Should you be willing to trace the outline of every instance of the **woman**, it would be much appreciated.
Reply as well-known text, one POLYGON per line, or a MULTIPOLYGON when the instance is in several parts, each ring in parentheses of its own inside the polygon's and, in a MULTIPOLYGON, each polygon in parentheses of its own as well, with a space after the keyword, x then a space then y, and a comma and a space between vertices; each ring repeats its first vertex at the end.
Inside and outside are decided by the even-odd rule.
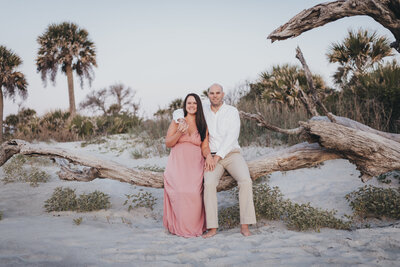
POLYGON ((204 159, 202 155, 208 155, 209 153, 207 125, 204 116, 201 101, 197 94, 192 93, 187 95, 184 101, 183 107, 186 124, 178 124, 173 120, 169 127, 166 138, 166 146, 172 148, 168 160, 164 176, 164 212, 163 223, 166 229, 173 234, 185 237, 193 237, 200 236, 206 230, 205 225, 205 218, 203 200, 202 194, 203 190, 204 159))

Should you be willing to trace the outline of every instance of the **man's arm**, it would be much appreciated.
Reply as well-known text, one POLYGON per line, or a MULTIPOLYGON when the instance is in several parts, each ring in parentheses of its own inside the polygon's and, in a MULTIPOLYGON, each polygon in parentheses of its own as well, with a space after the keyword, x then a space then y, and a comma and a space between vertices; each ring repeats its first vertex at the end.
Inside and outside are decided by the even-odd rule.
POLYGON ((173 114, 173 120, 177 123, 179 123, 179 121, 177 120, 182 119, 184 118, 184 114, 183 109, 178 109, 174 111, 173 114))
POLYGON ((240 119, 239 112, 235 109, 225 118, 224 119, 228 121, 227 128, 225 131, 226 132, 225 137, 223 141, 217 151, 216 156, 218 156, 222 159, 229 153, 233 144, 238 140, 240 132, 240 119))

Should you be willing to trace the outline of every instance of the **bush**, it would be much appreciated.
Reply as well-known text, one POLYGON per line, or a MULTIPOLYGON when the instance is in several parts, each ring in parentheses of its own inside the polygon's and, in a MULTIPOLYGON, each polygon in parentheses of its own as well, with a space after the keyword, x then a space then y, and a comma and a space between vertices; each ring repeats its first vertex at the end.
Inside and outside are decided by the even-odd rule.
POLYGON ((12 157, 12 159, 3 166, 4 176, 1 180, 5 183, 19 182, 23 182, 30 183, 31 186, 36 187, 41 183, 44 183, 50 180, 50 175, 44 171, 40 170, 32 164, 34 161, 23 155, 19 154, 12 157), (24 167, 24 164, 28 162, 31 163, 30 167, 24 167))
MULTIPOLYGON (((325 227, 337 229, 349 229, 351 225, 351 222, 345 222, 335 217, 336 211, 330 211, 317 208, 311 207, 309 203, 305 204, 301 204, 293 203, 289 200, 284 200, 280 191, 277 187, 271 188, 266 184, 255 184, 253 187, 253 196, 256 214, 257 219, 279 220, 280 219, 284 221, 289 229, 300 231, 313 230, 318 231, 322 228, 325 227)), ((219 220, 221 228, 232 228, 236 226, 240 223, 239 216, 239 209, 238 205, 227 208, 224 208, 219 211, 219 220)), ((231 192, 237 196, 237 189, 235 189, 231 192)))
POLYGON ((278 187, 271 188, 266 184, 260 184, 253 187, 253 196, 256 214, 258 219, 263 218, 270 220, 279 220, 284 213, 285 203, 283 196, 278 187))
POLYGON ((400 185, 400 171, 395 171, 397 170, 389 172, 379 175, 377 178, 377 180, 381 183, 390 184, 394 181, 397 180, 400 185))
POLYGON ((400 188, 396 189, 386 188, 382 188, 376 187, 369 185, 360 188, 356 191, 351 192, 345 196, 346 200, 350 202, 350 206, 351 206, 355 214, 361 217, 368 217, 381 218, 386 217, 396 219, 400 219, 400 188))
POLYGON ((230 229, 235 227, 239 225, 240 223, 240 216, 239 205, 229 207, 220 209, 218 213, 218 221, 220 229, 230 229))
POLYGON ((45 202, 44 208, 45 208, 47 212, 56 211, 75 211, 77 207, 77 201, 75 192, 76 191, 69 188, 56 187, 51 197, 47 200, 45 202))
POLYGON ((70 123, 69 129, 77 134, 81 137, 91 136, 94 135, 95 131, 95 126, 90 117, 86 117, 78 115, 76 115, 72 120, 71 125, 70 123))
POLYGON ((106 194, 97 190, 93 192, 88 194, 81 194, 77 200, 77 211, 82 212, 87 212, 94 211, 102 209, 106 209, 110 208, 111 205, 109 199, 110 197, 106 194))
POLYGON ((312 207, 311 208, 310 203, 302 204, 292 203, 289 201, 285 207, 286 216, 285 220, 288 227, 290 229, 301 231, 310 230, 314 230, 319 232, 320 228, 326 227, 336 229, 344 229, 346 230, 350 229, 351 221, 345 222, 335 217, 336 211, 330 211, 312 207))
POLYGON ((142 207, 147 208, 151 210, 153 210, 154 205, 156 204, 157 198, 156 198, 149 192, 138 192, 140 193, 130 195, 126 194, 127 199, 125 201, 123 205, 128 205, 128 211, 132 210, 134 208, 142 207))
POLYGON ((133 129, 133 128, 138 126, 141 122, 140 118, 134 115, 127 113, 120 114, 114 114, 110 116, 101 116, 96 118, 97 132, 99 134, 114 134, 127 133, 133 129))
POLYGON ((102 209, 107 209, 111 206, 108 195, 97 190, 91 193, 87 194, 81 194, 78 199, 74 189, 67 188, 57 187, 54 191, 52 196, 47 200, 46 199, 44 207, 47 212, 56 211, 72 211, 85 212, 94 211, 102 209))

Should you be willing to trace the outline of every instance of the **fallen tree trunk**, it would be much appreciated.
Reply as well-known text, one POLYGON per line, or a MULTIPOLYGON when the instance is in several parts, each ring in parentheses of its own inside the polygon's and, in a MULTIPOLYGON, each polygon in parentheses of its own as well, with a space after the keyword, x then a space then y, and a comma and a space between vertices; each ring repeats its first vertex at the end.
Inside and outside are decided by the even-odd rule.
POLYGON ((296 15, 283 25, 273 31, 268 37, 273 42, 277 40, 284 40, 289 38, 298 36, 304 32, 324 25, 330 22, 346 17, 361 15, 365 15, 369 16, 392 32, 396 40, 390 45, 400 53, 400 0, 342 0, 340 1, 329 2, 319 4, 311 8, 304 10, 296 15))
POLYGON ((369 132, 362 131, 344 126, 334 123, 322 121, 309 121, 301 124, 310 138, 315 140, 323 147, 337 152, 354 164, 356 165, 361 174, 361 178, 364 182, 375 176, 394 170, 400 170, 400 143, 377 134, 369 132))
MULTIPOLYGON (((361 127, 362 124, 356 122, 349 119, 332 115, 335 119, 336 123, 323 120, 320 117, 312 119, 306 122, 300 122, 300 127, 291 132, 287 130, 283 133, 299 134, 299 132, 311 142, 317 142, 322 147, 339 154, 341 158, 347 159, 351 162, 356 165, 361 174, 360 177, 364 182, 375 176, 394 170, 400 170, 400 142, 397 141, 399 135, 393 134, 387 136, 384 132, 380 132, 366 126, 361 127), (343 121, 346 125, 339 125, 343 121)), ((260 114, 251 114, 240 112, 243 117, 256 120, 260 126, 264 126, 270 130, 269 125, 260 114)))
MULTIPOLYGON (((78 154, 64 149, 33 144, 20 140, 12 140, 2 144, 0 151, 0 167, 15 154, 21 154, 31 156, 46 156, 52 158, 59 158, 67 160, 70 163, 87 167, 83 170, 74 170, 67 164, 57 161, 62 165, 61 170, 58 174, 61 179, 69 180, 90 181, 96 178, 107 178, 142 186, 161 188, 163 187, 163 174, 149 171, 138 171, 127 167, 112 161, 104 160, 88 155, 78 154)), ((338 154, 323 148, 316 144, 302 143, 270 154, 258 160, 248 162, 250 173, 253 180, 276 171, 287 171, 314 166, 324 161, 341 158, 338 154)), ((235 180, 226 172, 221 179, 217 189, 218 191, 230 189, 236 185, 235 180)))

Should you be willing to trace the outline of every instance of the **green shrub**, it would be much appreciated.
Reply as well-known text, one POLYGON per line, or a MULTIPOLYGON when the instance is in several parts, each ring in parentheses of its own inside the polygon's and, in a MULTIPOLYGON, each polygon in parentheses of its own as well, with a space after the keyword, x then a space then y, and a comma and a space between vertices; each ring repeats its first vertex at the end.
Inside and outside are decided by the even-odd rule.
MULTIPOLYGON (((171 118, 167 118, 161 117, 161 118, 153 120, 147 120, 132 128, 130 133, 134 134, 138 136, 141 136, 144 143, 147 141, 158 140, 165 137, 169 126, 172 120, 171 118)), ((148 144, 153 144, 152 142, 148 144)))
POLYGON ((88 212, 102 209, 106 209, 110 208, 111 205, 109 199, 110 197, 106 194, 97 190, 93 192, 88 194, 81 194, 77 200, 77 211, 82 212, 88 212))
POLYGON ((85 117, 80 115, 76 115, 72 120, 70 126, 69 125, 70 130, 74 132, 80 136, 81 137, 92 136, 95 132, 95 126, 90 117, 85 117))
POLYGON ((304 204, 290 203, 292 202, 288 201, 285 207, 285 222, 289 229, 301 231, 310 230, 314 230, 319 232, 320 228, 324 228, 324 227, 336 229, 343 229, 347 230, 350 229, 351 221, 345 222, 335 217, 336 211, 330 211, 312 207, 311 208, 310 203, 304 204))
POLYGON ((102 209, 107 209, 110 207, 109 196, 97 190, 91 193, 87 194, 81 194, 77 199, 77 195, 75 194, 75 190, 68 188, 56 187, 51 197, 47 201, 46 199, 44 207, 47 212, 56 211, 74 211, 83 212, 94 211, 102 209))
MULTIPOLYGON (((311 207, 309 203, 305 204, 301 204, 293 203, 289 200, 283 199, 283 195, 277 187, 271 188, 266 184, 253 184, 253 196, 256 215, 257 219, 279 220, 280 219, 284 221, 289 229, 300 231, 313 230, 318 231, 322 228, 325 227, 337 229, 349 229, 351 225, 351 221, 345 222, 335 217, 336 211, 330 211, 317 208, 311 207)), ((232 206, 232 207, 220 209, 219 216, 220 227, 223 229, 232 228, 240 224, 239 213, 239 209, 238 205, 232 206)), ((237 196, 238 189, 233 189, 232 193, 237 196)))
POLYGON ((389 184, 393 183, 391 182, 397 179, 400 184, 400 171, 392 171, 390 172, 389 172, 382 174, 377 177, 377 180, 382 183, 389 184))
POLYGON ((133 129, 133 128, 138 126, 141 122, 140 118, 134 115, 127 113, 120 114, 115 114, 108 116, 101 116, 96 118, 97 132, 100 134, 114 134, 127 133, 133 129))
MULTIPOLYGON (((19 154, 14 156, 3 166, 4 176, 1 180, 5 183, 19 182, 23 182, 30 183, 31 186, 36 187, 41 183, 44 183, 50 180, 50 175, 34 166, 33 165, 34 161, 23 155, 19 154), (29 167, 23 166, 27 163, 31 163, 29 167)), ((35 162, 41 162, 39 159, 35 162)))
POLYGON ((3 213, 0 211, 0 220, 2 220, 3 213))
POLYGON ((230 207, 225 208, 221 208, 218 212, 218 218, 219 228, 222 229, 230 229, 235 227, 239 225, 240 223, 240 217, 239 206, 235 205, 230 207))
POLYGON ((128 205, 128 211, 132 210, 134 208, 142 207, 147 208, 151 210, 153 210, 154 205, 156 204, 157 198, 156 198, 149 192, 138 192, 140 193, 130 195, 126 194, 127 199, 125 201, 123 205, 128 205))
POLYGON ((345 196, 346 200, 350 202, 350 206, 351 206, 355 214, 361 217, 370 217, 381 218, 386 217, 396 219, 400 219, 400 188, 396 189, 387 188, 383 188, 375 187, 370 185, 362 187, 357 190, 350 193, 345 196))
POLYGON ((45 208, 47 212, 56 211, 75 211, 77 207, 77 197, 75 193, 75 190, 73 190, 69 188, 57 187, 54 191, 51 197, 47 200, 45 202, 44 208, 45 208))
POLYGON ((253 196, 256 214, 258 219, 263 218, 270 220, 279 220, 284 213, 285 203, 283 199, 283 196, 278 187, 271 188, 266 184, 260 184, 253 187, 253 196))

